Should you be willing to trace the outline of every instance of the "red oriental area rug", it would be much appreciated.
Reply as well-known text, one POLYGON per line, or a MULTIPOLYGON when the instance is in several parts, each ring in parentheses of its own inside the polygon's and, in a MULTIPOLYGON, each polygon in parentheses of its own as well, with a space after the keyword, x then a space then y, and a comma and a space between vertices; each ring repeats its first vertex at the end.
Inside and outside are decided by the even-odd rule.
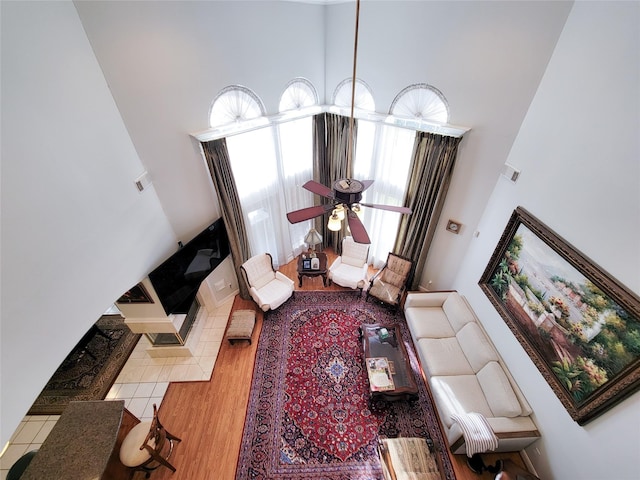
POLYGON ((403 314, 365 301, 354 292, 296 292, 293 298, 273 312, 265 314, 256 360, 236 479, 304 480, 311 479, 338 480, 383 480, 377 452, 378 437, 420 437, 433 439, 443 479, 455 479, 454 474, 428 393, 421 378, 417 360, 403 314), (419 395, 417 400, 388 402, 382 399, 371 399, 359 333, 360 324, 400 325, 419 388, 419 395))

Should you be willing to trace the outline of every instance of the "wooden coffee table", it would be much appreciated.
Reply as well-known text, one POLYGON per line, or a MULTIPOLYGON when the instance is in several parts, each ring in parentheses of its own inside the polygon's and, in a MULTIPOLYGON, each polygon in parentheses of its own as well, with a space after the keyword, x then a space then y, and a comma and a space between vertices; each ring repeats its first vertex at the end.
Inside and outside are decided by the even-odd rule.
POLYGON ((407 399, 417 397, 418 389, 412 370, 406 348, 398 325, 384 326, 375 324, 373 325, 362 325, 360 329, 364 352, 365 364, 369 377, 371 397, 381 396, 388 400, 407 399), (386 338, 380 334, 382 328, 389 334, 386 338))
POLYGON ((301 254, 298 258, 297 267, 297 271, 299 283, 299 287, 303 286, 302 285, 302 276, 313 277, 322 276, 323 284, 326 288, 327 276, 327 255, 323 252, 316 252, 316 255, 319 261, 319 269, 304 268, 304 260, 311 260, 308 254, 305 254, 306 258, 303 259, 301 254))

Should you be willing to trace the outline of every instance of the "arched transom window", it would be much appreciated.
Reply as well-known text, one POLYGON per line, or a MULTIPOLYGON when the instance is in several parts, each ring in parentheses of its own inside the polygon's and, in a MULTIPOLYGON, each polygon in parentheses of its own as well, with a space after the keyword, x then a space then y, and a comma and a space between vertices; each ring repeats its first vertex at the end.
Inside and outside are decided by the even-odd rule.
POLYGON ((449 116, 449 110, 447 102, 443 94, 436 88, 427 84, 422 83, 411 85, 405 88, 396 96, 391 105, 389 113, 395 116, 405 118, 413 118, 441 123, 447 123, 449 116))
POLYGON ((279 107, 279 112, 289 111, 311 106, 318 104, 318 94, 310 81, 302 77, 298 77, 290 81, 287 86, 281 97, 279 107))
POLYGON ((221 90, 213 101, 210 109, 209 122, 211 128, 218 127, 232 123, 257 118, 266 115, 266 110, 262 101, 252 90, 246 87, 238 85, 231 85, 221 90))
MULTIPOLYGON (((354 107, 363 110, 375 112, 375 102, 371 90, 367 84, 359 79, 356 79, 356 85, 354 99, 354 107)), ((333 97, 333 104, 337 106, 351 108, 352 88, 352 79, 349 78, 342 81, 335 89, 333 97)))

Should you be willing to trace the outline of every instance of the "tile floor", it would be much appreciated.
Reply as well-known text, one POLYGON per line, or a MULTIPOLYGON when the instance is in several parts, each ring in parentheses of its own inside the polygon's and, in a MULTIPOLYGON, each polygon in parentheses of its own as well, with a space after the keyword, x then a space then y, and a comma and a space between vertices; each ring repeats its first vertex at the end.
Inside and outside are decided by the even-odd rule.
MULTIPOLYGON (((128 410, 142 420, 150 419, 153 414, 153 402, 159 406, 171 381, 198 381, 210 379, 224 334, 233 303, 233 297, 208 315, 199 313, 197 322, 204 322, 203 325, 194 324, 193 329, 202 328, 195 350, 195 356, 158 358, 150 356, 145 350, 151 345, 146 337, 142 336, 105 399, 125 399, 125 405, 128 410)), ((57 421, 58 415, 49 416, 29 416, 25 417, 11 438, 9 445, 0 459, 0 480, 5 480, 9 469, 17 459, 25 453, 39 448, 57 421)))

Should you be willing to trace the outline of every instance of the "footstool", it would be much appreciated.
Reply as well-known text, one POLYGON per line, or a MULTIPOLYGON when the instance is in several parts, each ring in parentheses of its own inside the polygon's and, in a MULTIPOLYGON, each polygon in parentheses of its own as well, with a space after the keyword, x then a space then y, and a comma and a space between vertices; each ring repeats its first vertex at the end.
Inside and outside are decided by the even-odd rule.
POLYGON ((247 340, 251 344, 252 333, 255 325, 255 310, 237 310, 231 314, 231 323, 227 331, 226 337, 232 345, 237 341, 247 340))

